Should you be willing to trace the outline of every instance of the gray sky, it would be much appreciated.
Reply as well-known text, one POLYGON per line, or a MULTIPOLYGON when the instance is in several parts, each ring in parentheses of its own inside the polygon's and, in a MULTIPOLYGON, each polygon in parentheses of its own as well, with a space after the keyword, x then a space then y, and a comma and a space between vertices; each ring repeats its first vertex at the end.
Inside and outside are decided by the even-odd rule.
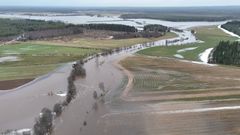
POLYGON ((77 6, 81 7, 92 6, 96 7, 97 6, 126 6, 130 7, 145 6, 163 7, 180 6, 227 6, 231 5, 232 6, 236 5, 240 5, 240 0, 0 0, 0 6, 77 6))

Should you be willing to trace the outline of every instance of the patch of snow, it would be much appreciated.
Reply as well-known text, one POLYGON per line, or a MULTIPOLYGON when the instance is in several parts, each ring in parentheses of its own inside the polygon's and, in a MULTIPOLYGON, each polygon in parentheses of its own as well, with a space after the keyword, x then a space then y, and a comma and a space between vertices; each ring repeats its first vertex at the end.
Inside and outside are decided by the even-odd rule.
POLYGON ((174 57, 182 59, 185 58, 183 56, 179 54, 175 54, 174 57))
POLYGON ((240 38, 240 36, 236 34, 225 29, 220 26, 222 25, 219 25, 218 28, 222 30, 224 32, 234 37, 240 38))
POLYGON ((60 92, 55 95, 62 97, 66 97, 67 96, 67 92, 60 92))
POLYGON ((197 49, 199 47, 189 47, 191 48, 186 48, 178 50, 177 53, 180 53, 193 50, 197 49))
POLYGON ((27 132, 31 132, 31 129, 19 129, 21 130, 17 130, 17 133, 21 134, 22 133, 27 132))
POLYGON ((208 58, 210 54, 213 49, 214 48, 210 48, 206 50, 202 53, 198 55, 200 56, 199 57, 202 62, 207 64, 208 62, 208 58))
POLYGON ((0 57, 0 63, 6 62, 10 62, 19 61, 20 59, 18 57, 14 56, 7 56, 5 57, 0 57))
POLYGON ((32 135, 32 129, 26 129, 28 128, 24 129, 14 130, 8 133, 5 134, 7 135, 22 135, 28 133, 30 133, 32 135))
POLYGON ((115 36, 110 36, 106 39, 113 39, 114 37, 115 36))

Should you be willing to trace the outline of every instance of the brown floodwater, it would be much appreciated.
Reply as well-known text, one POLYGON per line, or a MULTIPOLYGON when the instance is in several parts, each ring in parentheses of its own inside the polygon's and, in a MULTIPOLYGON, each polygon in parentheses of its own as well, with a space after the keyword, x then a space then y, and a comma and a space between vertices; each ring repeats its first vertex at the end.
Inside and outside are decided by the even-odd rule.
MULTIPOLYGON (((199 134, 206 135, 210 134, 223 135, 239 134, 240 129, 238 127, 240 123, 239 115, 240 109, 238 100, 234 101, 196 102, 169 102, 147 101, 126 101, 121 98, 121 94, 125 88, 127 81, 126 76, 123 71, 116 66, 116 63, 125 58, 132 55, 135 52, 144 48, 142 45, 136 46, 112 55, 96 57, 84 64, 87 75, 85 78, 80 78, 74 82, 78 91, 76 97, 64 110, 62 115, 54 121, 54 135, 142 135, 157 135, 161 134, 187 135, 199 134), (99 97, 103 91, 99 88, 99 84, 104 84, 104 90, 108 93, 103 97, 99 98, 98 100, 94 99, 93 94, 95 90, 99 97)), ((0 92, 0 130, 31 128, 33 127, 34 119, 38 116, 41 109, 45 107, 52 108, 54 104, 65 99, 65 97, 58 96, 54 94, 53 96, 48 96, 49 92, 57 93, 66 91, 67 87, 67 79, 72 68, 71 64, 68 64, 43 77, 41 77, 19 88, 12 90, 0 92)), ((167 42, 163 40, 155 43, 145 44, 146 47, 162 45, 167 42)), ((188 35, 186 34, 178 34, 181 35, 188 35)), ((178 43, 172 43, 177 45, 178 43)))

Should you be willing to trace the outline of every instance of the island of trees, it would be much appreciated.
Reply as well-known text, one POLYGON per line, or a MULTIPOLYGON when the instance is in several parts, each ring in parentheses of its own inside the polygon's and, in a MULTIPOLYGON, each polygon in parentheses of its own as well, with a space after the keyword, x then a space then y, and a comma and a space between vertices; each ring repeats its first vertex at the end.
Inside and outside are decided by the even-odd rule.
POLYGON ((218 64, 232 65, 236 65, 239 66, 240 64, 240 43, 238 42, 222 41, 214 48, 209 57, 209 63, 218 64))

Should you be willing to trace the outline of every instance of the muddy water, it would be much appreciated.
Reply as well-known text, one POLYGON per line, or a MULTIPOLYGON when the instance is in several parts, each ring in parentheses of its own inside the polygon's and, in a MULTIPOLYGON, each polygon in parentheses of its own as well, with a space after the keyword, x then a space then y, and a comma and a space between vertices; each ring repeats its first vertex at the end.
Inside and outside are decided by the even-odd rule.
POLYGON ((7 13, 1 14, 0 12, 0 18, 12 18, 31 19, 37 20, 56 21, 60 21, 68 23, 79 24, 99 23, 116 24, 120 24, 133 26, 139 29, 143 29, 144 25, 151 24, 160 24, 165 26, 178 28, 181 29, 186 29, 192 27, 202 26, 219 25, 226 23, 226 21, 222 22, 202 22, 204 21, 198 22, 173 22, 161 20, 151 19, 123 19, 118 17, 120 16, 105 17, 107 16, 102 17, 92 16, 78 16, 64 15, 56 16, 52 14, 46 13, 47 14, 43 16, 33 15, 26 15, 19 13, 7 13))
POLYGON ((0 94, 0 131, 3 131, 9 129, 16 129, 31 128, 34 122, 35 117, 37 117, 42 108, 47 107, 52 108, 55 103, 64 99, 64 98, 57 96, 48 96, 48 93, 52 91, 54 93, 56 93, 60 91, 66 91, 67 82, 66 79, 70 73, 71 68, 71 64, 68 64, 47 75, 39 78, 26 85, 16 89, 2 92, 0 94))
MULTIPOLYGON (((69 75, 72 68, 72 64, 68 64, 64 66, 47 75, 41 77, 19 88, 7 91, 0 92, 0 132, 10 129, 19 129, 32 128, 35 118, 39 116, 41 109, 45 107, 52 108, 55 103, 62 101, 66 98, 64 97, 56 96, 60 92, 65 92, 67 89, 67 79, 69 75), (49 96, 49 93, 53 93, 53 96, 49 96)), ((109 98, 114 98, 114 92, 112 92, 113 89, 117 89, 122 82, 123 78, 123 73, 116 68, 113 64, 117 60, 129 55, 134 52, 145 47, 140 45, 136 45, 135 47, 126 51, 110 56, 96 58, 88 62, 85 66, 87 70, 87 77, 76 82, 77 87, 79 91, 79 98, 77 98, 75 102, 79 100, 82 104, 88 108, 93 104, 91 99, 93 91, 99 89, 98 87, 99 83, 104 83, 106 90, 111 90, 109 98), (85 103, 84 97, 88 99, 89 103, 85 103), (84 98, 81 98, 82 95, 84 98)), ((167 42, 164 40, 158 42, 144 45, 149 47, 152 46, 163 45, 167 42)), ((81 109, 85 112, 90 109, 81 109)), ((74 108, 74 104, 70 107, 74 108)), ((176 40, 176 38, 172 40, 176 40)))
MULTIPOLYGON (((240 112, 239 107, 230 107, 232 106, 236 106, 240 103, 239 101, 233 102, 165 102, 163 103, 155 101, 128 102, 121 99, 121 95, 124 88, 122 85, 125 78, 123 71, 116 68, 115 63, 128 56, 130 56, 135 52, 144 48, 152 46, 165 45, 167 41, 163 40, 156 42, 143 45, 146 47, 138 45, 120 53, 104 57, 96 58, 87 63, 85 66, 87 70, 87 77, 84 79, 79 79, 75 83, 79 92, 77 97, 64 112, 61 118, 55 121, 54 135, 64 135, 68 134, 75 135, 81 134, 82 135, 148 135, 171 134, 186 135, 201 134, 205 135, 212 134, 217 135, 238 134, 238 124, 240 124, 240 120, 233 120, 238 118, 238 113, 240 112), (105 101, 97 101, 93 99, 93 92, 97 91, 100 95, 101 91, 97 85, 102 82, 103 82, 108 93, 103 99, 105 101), (99 108, 95 109, 93 107, 96 102, 99 108)), ((180 40, 175 43, 171 43, 168 45, 178 45, 182 43, 190 43, 196 41, 194 37, 188 32, 183 33, 177 33, 181 36, 177 39, 186 39, 188 36, 187 40, 180 40)), ((175 41, 176 39, 172 39, 171 41, 175 41)))
MULTIPOLYGON (((221 110, 222 114, 217 117, 214 111, 194 113, 172 114, 165 113, 165 114, 158 113, 162 111, 170 111, 186 109, 191 109, 220 106, 220 105, 205 103, 169 103, 145 102, 128 102, 121 100, 120 96, 124 87, 124 80, 126 80, 124 73, 115 66, 118 61, 128 56, 130 56, 135 52, 144 48, 165 45, 167 41, 169 45, 177 45, 196 42, 195 38, 188 30, 183 33, 177 33, 180 37, 166 41, 166 40, 140 45, 136 45, 133 47, 115 54, 107 56, 102 56, 91 60, 84 65, 87 72, 86 78, 80 78, 75 82, 78 92, 76 99, 65 109, 61 117, 54 121, 55 128, 53 134, 60 135, 64 135, 68 134, 73 135, 125 135, 129 134, 133 135, 138 134, 142 135, 167 134, 196 134, 203 133, 208 134, 217 131, 216 134, 221 133, 231 133, 229 132, 220 132, 229 124, 233 125, 236 123, 229 123, 238 116, 236 115, 237 111, 231 110, 221 110), (92 97, 95 90, 99 95, 104 92, 99 87, 100 83, 104 84, 105 91, 107 91, 107 95, 103 99, 96 100, 92 97), (232 112, 231 118, 224 118, 225 113, 228 114, 228 112, 232 112), (193 122, 196 124, 191 124, 193 122)), ((45 107, 52 108, 54 104, 65 99, 64 97, 55 96, 48 96, 49 92, 57 93, 66 91, 67 85, 67 78, 71 70, 71 64, 68 64, 48 75, 42 77, 18 89, 0 93, 0 126, 2 131, 9 129, 16 129, 31 128, 34 122, 34 118, 38 116, 41 109, 45 107)), ((237 105, 238 103, 226 104, 224 105, 237 105)), ((228 128, 230 129, 225 131, 231 131, 234 129, 228 128)))

